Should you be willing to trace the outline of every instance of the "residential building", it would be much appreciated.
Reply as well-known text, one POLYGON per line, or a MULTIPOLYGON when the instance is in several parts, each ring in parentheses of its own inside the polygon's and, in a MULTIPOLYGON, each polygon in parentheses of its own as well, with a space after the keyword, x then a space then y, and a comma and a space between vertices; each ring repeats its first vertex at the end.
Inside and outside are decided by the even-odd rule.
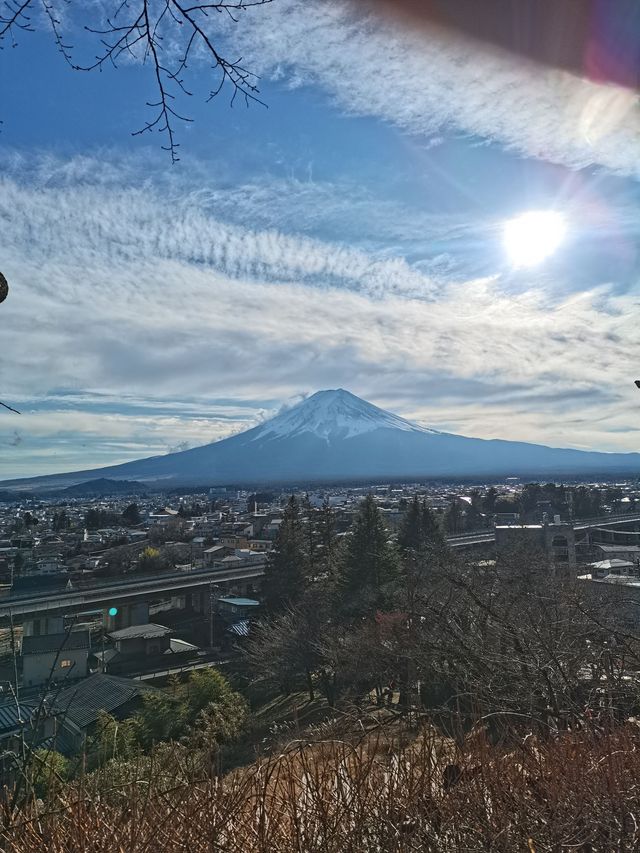
POLYGON ((64 633, 43 634, 23 637, 21 647, 22 679, 24 687, 33 687, 52 682, 58 683, 64 680, 76 680, 86 677, 88 672, 88 659, 90 648, 90 636, 88 631, 72 631, 64 633))

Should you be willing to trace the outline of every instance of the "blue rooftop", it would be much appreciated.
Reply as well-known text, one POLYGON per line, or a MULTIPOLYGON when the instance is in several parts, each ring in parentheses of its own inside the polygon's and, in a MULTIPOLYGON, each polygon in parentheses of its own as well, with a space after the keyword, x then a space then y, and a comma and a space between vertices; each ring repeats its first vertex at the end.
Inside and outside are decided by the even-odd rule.
POLYGON ((219 599, 220 602, 228 603, 233 606, 240 607, 252 607, 259 606, 259 601, 252 599, 240 597, 224 597, 219 599))

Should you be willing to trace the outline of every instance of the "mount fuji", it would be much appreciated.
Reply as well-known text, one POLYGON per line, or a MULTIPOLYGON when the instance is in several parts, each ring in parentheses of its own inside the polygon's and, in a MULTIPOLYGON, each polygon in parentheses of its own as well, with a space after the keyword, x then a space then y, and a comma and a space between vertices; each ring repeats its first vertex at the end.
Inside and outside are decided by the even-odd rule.
POLYGON ((189 485, 295 483, 441 478, 517 476, 640 475, 640 453, 603 453, 554 448, 520 442, 478 439, 437 431, 410 421, 375 406, 342 389, 320 391, 254 428, 204 446, 100 469, 0 483, 5 488, 55 489, 104 477, 119 480, 132 480, 157 486, 189 485))

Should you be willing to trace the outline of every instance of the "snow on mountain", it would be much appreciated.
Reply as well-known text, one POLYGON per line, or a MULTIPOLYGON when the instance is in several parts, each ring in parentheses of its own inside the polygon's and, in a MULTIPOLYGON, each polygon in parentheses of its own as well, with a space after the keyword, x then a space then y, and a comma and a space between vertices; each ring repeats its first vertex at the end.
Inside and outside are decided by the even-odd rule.
POLYGON ((342 389, 319 392, 262 424, 217 442, 183 451, 142 459, 103 469, 60 474, 20 481, 0 482, 1 487, 19 489, 53 489, 94 480, 98 477, 171 487, 176 484, 266 484, 352 481, 367 482, 377 479, 399 479, 514 476, 539 477, 612 474, 637 476, 640 472, 640 454, 596 453, 496 439, 486 440, 440 432, 419 425, 375 406, 342 389))
POLYGON ((424 427, 382 409, 342 389, 318 391, 296 405, 281 412, 252 431, 252 441, 274 438, 283 439, 306 433, 310 433, 327 441, 350 438, 379 429, 389 429, 437 434, 435 430, 424 427))

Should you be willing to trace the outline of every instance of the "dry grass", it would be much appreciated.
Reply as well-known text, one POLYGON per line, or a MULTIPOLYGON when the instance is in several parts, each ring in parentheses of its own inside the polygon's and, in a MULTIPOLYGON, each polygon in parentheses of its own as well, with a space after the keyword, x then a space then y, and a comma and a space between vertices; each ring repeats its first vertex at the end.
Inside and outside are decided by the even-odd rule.
POLYGON ((1 834, 3 848, 11 853, 121 851, 125 853, 232 851, 240 853, 366 853, 381 851, 555 851, 628 851, 640 849, 640 732, 632 724, 610 732, 572 732, 545 742, 530 737, 508 747, 492 747, 480 734, 457 746, 426 728, 404 748, 398 731, 383 727, 355 742, 331 739, 312 743, 293 743, 281 753, 220 779, 194 779, 167 784, 166 766, 163 785, 136 780, 111 789, 103 777, 100 792, 83 782, 60 791, 56 802, 14 815, 1 834), (456 782, 447 788, 445 777, 456 782))

